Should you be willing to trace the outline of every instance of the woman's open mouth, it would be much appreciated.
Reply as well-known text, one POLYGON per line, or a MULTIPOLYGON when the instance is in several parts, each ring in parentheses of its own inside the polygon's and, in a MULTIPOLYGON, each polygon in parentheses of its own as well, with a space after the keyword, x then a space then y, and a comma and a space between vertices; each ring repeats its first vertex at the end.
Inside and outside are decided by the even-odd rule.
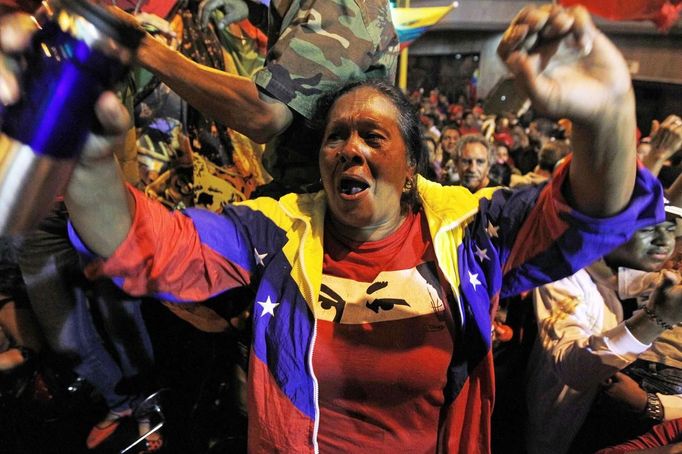
POLYGON ((369 188, 369 184, 363 180, 356 177, 345 176, 340 179, 337 189, 340 196, 344 199, 350 200, 355 199, 362 196, 363 193, 369 188))

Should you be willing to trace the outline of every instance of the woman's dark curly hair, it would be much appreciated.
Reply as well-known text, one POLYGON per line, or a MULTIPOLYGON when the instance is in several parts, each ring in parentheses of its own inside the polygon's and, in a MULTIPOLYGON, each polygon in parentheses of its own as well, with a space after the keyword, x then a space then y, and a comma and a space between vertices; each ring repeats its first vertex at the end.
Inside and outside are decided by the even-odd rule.
MULTIPOLYGON (((373 89, 387 98, 395 107, 398 113, 397 123, 406 146, 407 158, 410 164, 414 166, 416 173, 422 174, 426 168, 427 154, 423 147, 419 118, 415 108, 399 88, 378 79, 371 79, 366 81, 349 83, 340 89, 322 96, 318 101, 313 119, 310 123, 312 127, 316 132, 318 141, 321 144, 328 117, 332 107, 339 98, 357 89, 368 87, 373 89)), ((412 190, 404 194, 401 201, 406 206, 415 209, 419 206, 415 181, 412 190)))

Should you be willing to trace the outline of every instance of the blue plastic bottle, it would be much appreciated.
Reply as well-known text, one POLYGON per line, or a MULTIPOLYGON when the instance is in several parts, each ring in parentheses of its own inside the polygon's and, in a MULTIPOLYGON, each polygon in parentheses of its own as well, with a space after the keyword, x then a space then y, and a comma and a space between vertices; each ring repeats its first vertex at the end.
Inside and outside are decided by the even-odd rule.
POLYGON ((21 232, 34 226, 47 212, 55 199, 64 189, 88 134, 96 124, 94 105, 100 94, 122 80, 143 34, 140 30, 114 17, 103 8, 84 0, 57 0, 47 4, 44 21, 33 39, 31 47, 23 57, 28 65, 22 76, 22 97, 19 102, 6 108, 2 115, 2 125, 0 137, 0 234, 21 232))

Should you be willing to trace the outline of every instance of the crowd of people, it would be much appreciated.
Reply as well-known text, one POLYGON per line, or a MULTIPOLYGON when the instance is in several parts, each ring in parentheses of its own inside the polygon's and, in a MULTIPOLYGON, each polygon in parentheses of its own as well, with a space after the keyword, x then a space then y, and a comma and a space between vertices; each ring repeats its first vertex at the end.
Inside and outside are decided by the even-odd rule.
MULTIPOLYGON (((621 337, 635 311, 642 308, 649 297, 654 286, 668 272, 679 272, 679 205, 679 185, 680 119, 676 114, 661 121, 653 121, 648 137, 637 130, 637 155, 640 163, 659 179, 669 198, 666 222, 638 230, 630 241, 572 276, 537 288, 534 292, 501 300, 494 325, 495 344, 493 349, 498 377, 498 410, 494 417, 493 446, 501 452, 561 453, 566 452, 589 453, 647 431, 653 424, 665 421, 668 440, 679 440, 679 420, 682 416, 681 355, 682 329, 678 326, 642 344, 628 335, 623 345, 621 337)), ((422 126, 425 146, 429 153, 428 176, 444 185, 461 185, 476 193, 487 188, 544 185, 572 152, 572 122, 566 118, 555 121, 537 115, 533 111, 486 113, 481 107, 451 103, 434 89, 426 98, 415 92, 411 100, 422 116, 422 126)))
MULTIPOLYGON (((270 2, 269 7, 240 0, 206 0, 200 4, 168 2, 164 19, 130 5, 136 16, 110 7, 110 14, 145 31, 131 77, 116 93, 104 92, 94 110, 103 129, 91 137, 64 194, 35 231, 0 241, 0 443, 11 452, 246 452, 442 452, 615 453, 650 449, 673 453, 682 446, 682 287, 679 274, 682 230, 682 120, 674 114, 652 125, 648 137, 639 137, 630 77, 622 56, 582 8, 566 10, 554 5, 527 7, 512 20, 497 51, 533 104, 526 112, 486 112, 477 100, 450 100, 436 91, 406 95, 393 85, 398 45, 387 2, 270 2), (568 40, 581 57, 567 61, 556 54, 555 40, 568 40), (55 426, 63 438, 47 441, 40 435, 55 426), (561 71, 544 68, 554 58, 561 71)), ((0 16, 0 101, 20 102, 16 59, 35 30, 34 20, 14 6, 0 16)), ((38 22, 50 18, 48 8, 34 12, 38 22)))

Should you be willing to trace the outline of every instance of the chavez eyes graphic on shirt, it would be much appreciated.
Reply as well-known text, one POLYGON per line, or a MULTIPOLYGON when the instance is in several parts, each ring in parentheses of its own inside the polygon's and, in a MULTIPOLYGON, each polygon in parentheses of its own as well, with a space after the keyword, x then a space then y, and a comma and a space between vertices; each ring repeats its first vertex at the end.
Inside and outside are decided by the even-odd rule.
POLYGON ((442 315, 444 308, 441 289, 431 262, 421 264, 413 268, 379 273, 373 283, 361 282, 346 278, 324 275, 319 298, 315 310, 318 319, 344 324, 356 324, 398 320, 429 315, 442 315))

